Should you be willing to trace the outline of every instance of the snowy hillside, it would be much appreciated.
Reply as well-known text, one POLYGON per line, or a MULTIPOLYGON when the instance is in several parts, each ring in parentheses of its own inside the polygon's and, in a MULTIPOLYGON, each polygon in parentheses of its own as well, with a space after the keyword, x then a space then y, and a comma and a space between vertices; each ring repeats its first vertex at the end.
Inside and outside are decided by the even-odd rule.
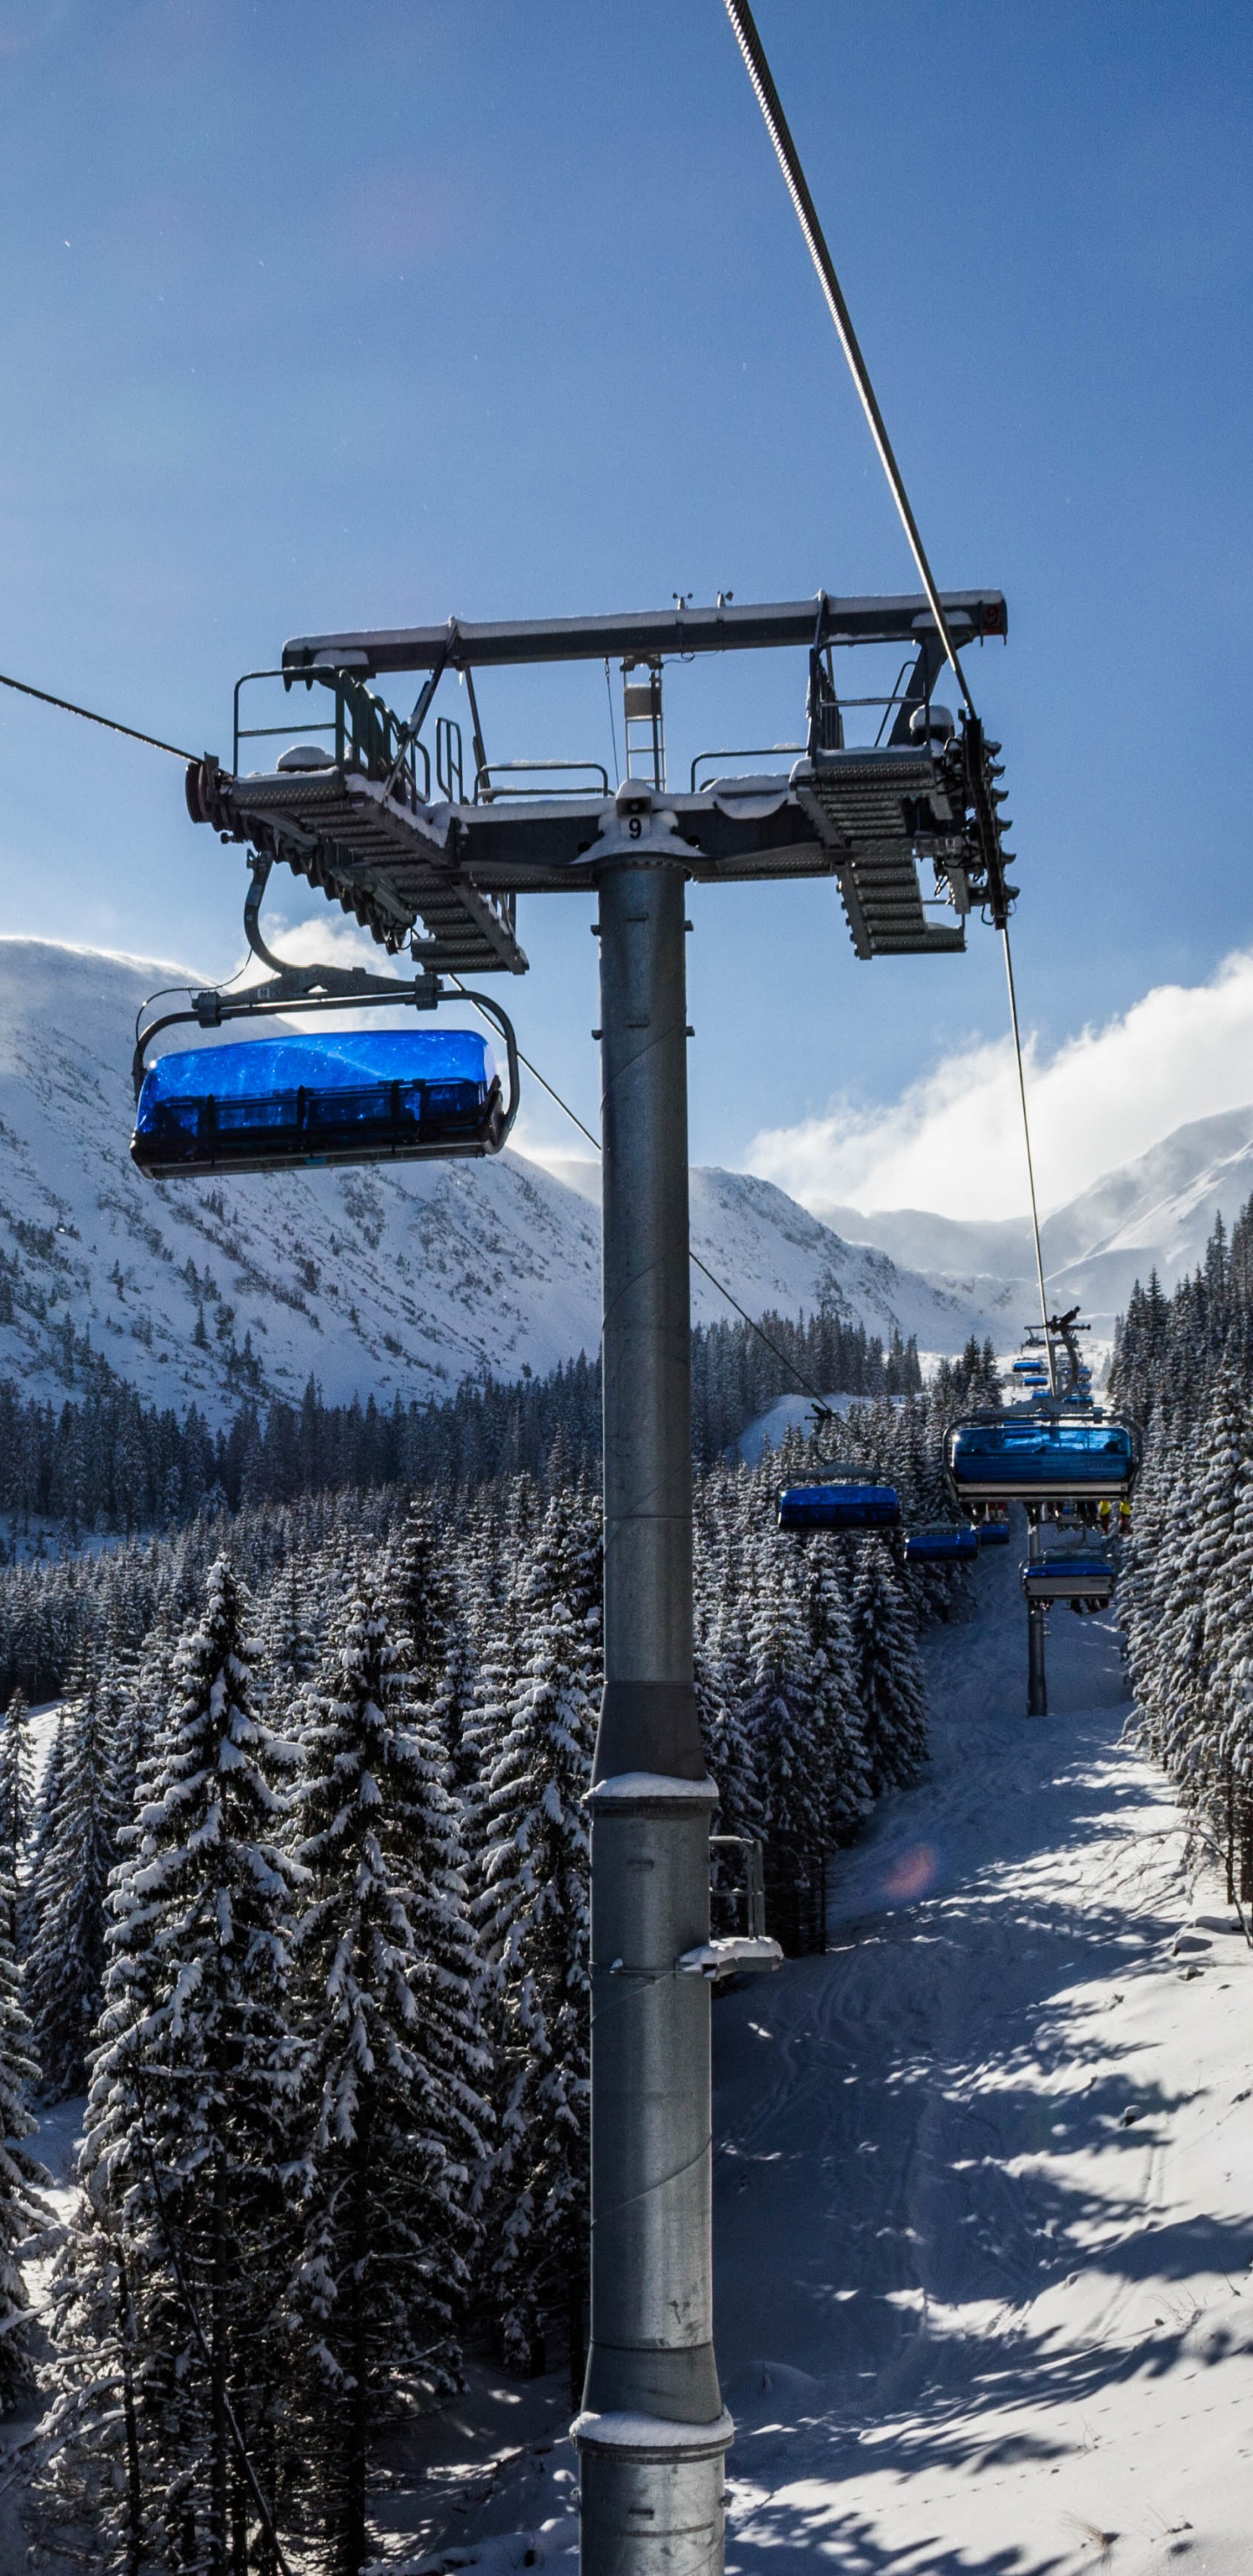
MULTIPOLYGON (((90 1341, 150 1401, 199 1404, 216 1420, 248 1391, 296 1395, 313 1373, 328 1399, 438 1396, 481 1368, 511 1377, 597 1346, 600 1302, 598 1213, 583 1190, 511 1152, 496 1160, 154 1185, 129 1162, 130 1064, 135 1008, 177 969, 43 942, 0 939, 0 1369, 40 1395, 62 1393, 67 1328, 90 1341)), ((929 1350, 952 1350, 987 1321, 977 1302, 899 1270, 880 1250, 849 1246, 775 1187, 753 1177, 708 1170, 693 1174, 693 1247, 749 1311, 812 1309, 824 1295, 885 1338, 895 1326, 929 1350)), ((693 1273, 693 1310, 704 1321, 731 1311, 700 1272, 693 1273)))
POLYGON ((1253 1110, 1252 1106, 1185 1125, 1130 1163, 1103 1177, 1047 1222, 1047 1256, 1061 1299, 1068 1304, 1080 1298, 1087 1313, 1122 1311, 1133 1282, 1155 1266, 1163 1285, 1169 1289, 1201 1262, 1218 1213, 1231 1225, 1253 1192, 1253 1110))
MULTIPOLYGON (((1253 1105, 1183 1125, 1136 1159, 1109 1172, 1043 1220, 1042 1239, 1050 1296, 1061 1307, 1079 1302, 1098 1334, 1107 1339, 1137 1277, 1144 1281, 1153 1266, 1168 1290, 1200 1263, 1217 1214, 1231 1224, 1253 1192, 1253 1105)), ((854 1242, 877 1246, 951 1293, 1026 1321, 1035 1304, 1030 1235, 1026 1220, 958 1220, 913 1208, 864 1214, 852 1207, 823 1205, 821 1219, 854 1242)))

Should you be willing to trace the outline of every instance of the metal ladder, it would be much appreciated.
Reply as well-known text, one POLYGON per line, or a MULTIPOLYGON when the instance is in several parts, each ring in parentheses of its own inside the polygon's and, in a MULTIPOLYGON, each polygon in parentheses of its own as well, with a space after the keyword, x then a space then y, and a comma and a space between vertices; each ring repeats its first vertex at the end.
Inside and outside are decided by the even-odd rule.
POLYGON ((662 662, 660 657, 622 661, 626 777, 636 777, 660 791, 666 787, 664 724, 662 701, 662 662), (640 681, 629 676, 636 671, 645 671, 648 677, 640 681))

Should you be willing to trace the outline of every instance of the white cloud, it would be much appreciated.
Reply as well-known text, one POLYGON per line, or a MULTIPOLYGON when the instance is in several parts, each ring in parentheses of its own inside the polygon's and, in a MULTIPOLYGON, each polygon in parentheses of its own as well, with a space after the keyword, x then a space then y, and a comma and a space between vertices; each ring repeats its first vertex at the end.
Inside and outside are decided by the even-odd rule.
MULTIPOLYGON (((1049 1056, 1030 1042, 1026 1069, 1040 1211, 1062 1204, 1104 1172, 1139 1154, 1181 1124, 1253 1101, 1253 950, 1228 956, 1204 985, 1155 987, 1123 1015, 1067 1040, 1049 1056)), ((1026 1210, 1027 1192, 1021 1114, 1009 1038, 952 1053, 889 1105, 867 1112, 837 1105, 828 1115, 789 1128, 763 1131, 750 1147, 747 1164, 809 1206, 849 1204, 867 1211, 909 1206, 972 1219, 1012 1215, 1026 1210)))

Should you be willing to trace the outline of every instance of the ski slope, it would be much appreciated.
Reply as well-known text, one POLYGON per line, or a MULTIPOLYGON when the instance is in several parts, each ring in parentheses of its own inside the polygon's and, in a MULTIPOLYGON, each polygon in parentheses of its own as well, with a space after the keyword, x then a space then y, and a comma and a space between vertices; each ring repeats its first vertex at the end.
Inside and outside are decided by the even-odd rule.
MULTIPOLYGON (((1024 1622, 1014 1548, 980 1565, 981 1618, 929 1639, 935 1758, 919 1788, 886 1804, 874 1831, 837 1865, 829 1952, 721 2001, 715 2009, 717 2340, 737 2437, 729 2459, 729 2575, 1060 2576, 1095 2566, 1131 2576, 1177 2564, 1206 2576, 1246 2576, 1253 2489, 1253 1963, 1212 1869, 1193 1877, 1179 1815, 1159 1775, 1119 1743, 1127 1712, 1112 1626, 1055 1612, 1049 1644, 1052 1715, 1026 1720, 1024 1622)), ((573 2470, 559 2380, 512 2393, 483 2379, 426 2464, 426 2491, 380 2509, 389 2568, 574 2566, 573 2470)))

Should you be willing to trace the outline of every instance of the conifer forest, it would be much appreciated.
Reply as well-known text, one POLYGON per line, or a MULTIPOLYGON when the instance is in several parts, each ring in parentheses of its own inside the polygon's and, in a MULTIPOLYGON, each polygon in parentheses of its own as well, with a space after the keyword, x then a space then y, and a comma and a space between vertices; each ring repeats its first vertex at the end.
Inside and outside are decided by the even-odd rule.
MULTIPOLYGON (((470 2349, 522 2376, 566 2365, 577 2399, 586 2326, 588 2026, 586 1796, 600 1694, 600 1540, 592 1370, 575 1367, 529 1393, 486 1388, 460 1402, 461 1477, 336 1485, 327 1420, 311 1395, 304 1428, 322 1468, 282 1499, 227 1501, 219 1472, 165 1528, 81 1548, 86 1499, 63 1488, 58 1547, 0 1573, 0 2064, 5 2140, 0 2176, 0 2372, 9 2405, 39 2381, 49 2400, 36 2439, 36 2517, 47 2544, 104 2570, 356 2576, 368 2564, 367 2501, 379 2434, 450 2398, 470 2349), (36 2107, 87 2094, 73 2223, 52 2230, 32 2143, 36 2107), (16 2250, 50 2249, 50 2330, 34 2329, 16 2250), (481 1469, 526 1423, 536 1471, 481 1469), (37 1783, 28 1709, 60 1703, 37 1783)), ((719 1789, 716 1910, 732 1930, 745 1894, 736 1837, 763 1843, 768 1924, 791 1952, 822 1944, 825 1870, 884 1793, 915 1778, 928 1744, 919 1628, 969 1615, 961 1570, 905 1567, 898 1539, 796 1543, 775 1530, 774 1490, 819 1451, 797 1432, 753 1469, 717 1457, 696 1478, 697 1681, 709 1770, 719 1789)), ((939 1441, 952 1402, 994 1386, 991 1353, 974 1345, 923 1394, 914 1353, 850 1350, 877 1390, 838 1427, 842 1457, 895 1483, 914 1522, 944 1510, 939 1441)), ((152 1426, 100 1386, 54 1424, 4 1390, 9 1419, 83 1463, 109 1418, 137 1457, 152 1426)), ((761 1391, 742 1341, 726 1334, 705 1374, 705 1417, 738 1423, 761 1391)), ((841 1355, 787 1327, 811 1363, 841 1355)))
MULTIPOLYGON (((214 1443, 194 1419, 148 1416, 99 1372, 54 1414, 4 1387, 11 1557, 0 1578, 0 2397, 44 2404, 32 2448, 36 2522, 45 2547, 120 2576, 356 2576, 372 2562, 367 2511, 380 2438, 451 2399, 473 2352, 520 2378, 560 2367, 577 2403, 586 2329, 588 2039, 587 1793, 601 1682, 596 1370, 580 1362, 518 1388, 483 1385, 421 1415, 335 1414, 311 1389, 302 1413, 246 1415, 214 1443), (42 2108, 81 2095, 87 2102, 72 2222, 54 2227, 34 2142, 42 2108), (45 2322, 33 2318, 23 2268, 34 2246, 52 2270, 45 2322), (56 1719, 37 1780, 29 1708, 53 1701, 56 1719), (115 1507, 129 1477, 143 1510, 115 1507)), ((697 1686, 709 1771, 717 1786, 714 1913, 735 1929, 744 1895, 738 1841, 763 1844, 768 1927, 791 1955, 822 1944, 826 1874, 884 1794, 912 1783, 928 1756, 921 1632, 974 1615, 963 1569, 905 1565, 898 1538, 788 1540, 775 1529, 776 1487, 822 1464, 818 1438, 794 1431, 755 1468, 735 1461, 734 1436, 798 1369, 841 1359, 862 1385, 836 1435, 842 1460, 897 1487, 909 1526, 946 1515, 941 1438, 955 1413, 1001 1399, 992 1351, 974 1344, 921 1386, 917 1356, 770 1320, 774 1364, 742 1327, 701 1337, 696 1470, 697 1686)), ((1119 1325, 1108 1399, 1143 1425, 1146 1459, 1117 1596, 1140 1729, 1243 1903, 1253 1903, 1253 1414, 1253 1206, 1169 1298, 1150 1276, 1119 1325)))
POLYGON ((1154 1274, 1134 1291, 1117 1337, 1110 1396, 1145 1427, 1145 1453, 1118 1595, 1130 1677, 1144 1742, 1171 1776, 1198 1829, 1221 1857, 1231 1901, 1253 1905, 1253 1200, 1228 1234, 1219 1216, 1202 1266, 1167 1297, 1154 1274))

